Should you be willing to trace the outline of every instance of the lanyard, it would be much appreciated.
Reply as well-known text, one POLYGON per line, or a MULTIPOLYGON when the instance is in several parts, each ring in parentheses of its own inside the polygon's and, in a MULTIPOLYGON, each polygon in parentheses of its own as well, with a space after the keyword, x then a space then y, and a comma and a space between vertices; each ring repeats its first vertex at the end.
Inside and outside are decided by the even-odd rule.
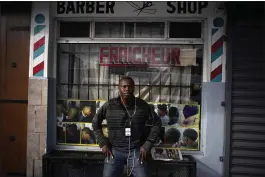
POLYGON ((126 106, 123 102, 121 98, 121 100, 129 117, 130 122, 129 123, 131 126, 131 118, 135 115, 136 111, 136 97, 135 99, 135 105, 134 110, 132 115, 131 115, 126 107, 126 106))

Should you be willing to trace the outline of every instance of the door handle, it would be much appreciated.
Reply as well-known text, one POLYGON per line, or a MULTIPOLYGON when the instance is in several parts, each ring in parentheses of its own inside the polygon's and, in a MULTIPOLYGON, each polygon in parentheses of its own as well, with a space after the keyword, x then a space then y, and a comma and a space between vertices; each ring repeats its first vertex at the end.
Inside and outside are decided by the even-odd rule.
POLYGON ((9 138, 10 143, 11 142, 14 142, 15 140, 15 136, 11 135, 9 138))
POLYGON ((11 66, 13 67, 11 68, 16 68, 17 65, 16 62, 12 62, 11 66))

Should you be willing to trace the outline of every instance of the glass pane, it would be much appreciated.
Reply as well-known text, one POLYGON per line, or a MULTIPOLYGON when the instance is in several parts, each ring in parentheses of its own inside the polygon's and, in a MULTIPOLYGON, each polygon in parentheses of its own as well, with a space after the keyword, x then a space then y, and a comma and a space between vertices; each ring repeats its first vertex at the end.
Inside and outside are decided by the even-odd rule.
POLYGON ((65 128, 66 127, 65 123, 64 123, 61 121, 57 121, 56 133, 57 139, 57 143, 66 143, 66 139, 65 137, 66 133, 65 128))
MULTIPOLYGON (((140 82, 140 77, 137 75, 131 75, 128 77, 130 77, 134 80, 135 84, 135 85, 139 85, 140 84, 139 80, 140 82)), ((131 71, 131 73, 132 73, 132 72, 131 71)))
POLYGON ((201 83, 193 83, 191 84, 190 95, 190 102, 193 102, 200 103, 201 97, 201 83))
POLYGON ((82 100, 87 100, 88 99, 89 87, 88 85, 80 85, 79 93, 80 93, 79 99, 82 100))
POLYGON ((118 86, 110 86, 109 95, 109 99, 113 98, 118 97, 118 86))
POLYGON ((160 77, 160 72, 152 72, 151 75, 151 79, 150 77, 151 81, 151 85, 160 85, 161 82, 160 77))
POLYGON ((107 102, 108 98, 108 86, 99 86, 99 99, 102 100, 106 100, 107 102))
POLYGON ((154 102, 160 102, 160 88, 158 87, 152 87, 151 90, 151 94, 150 92, 151 96, 151 100, 149 101, 154 102))
POLYGON ((126 71, 126 67, 111 66, 107 67, 109 68, 109 73, 111 74, 120 75, 124 75, 125 71, 126 71))
POLYGON ((118 85, 119 83, 120 75, 116 74, 110 74, 110 83, 109 81, 110 85, 118 85))
POLYGON ((80 101, 79 108, 80 111, 84 111, 84 114, 88 115, 86 117, 82 117, 82 115, 80 119, 79 117, 79 122, 80 120, 84 120, 84 122, 92 122, 92 120, 95 114, 96 110, 96 101, 80 101), (89 107, 90 109, 87 108, 89 107))
MULTIPOLYGON (((100 49, 100 45, 102 44, 87 44, 85 45, 89 45, 90 52, 90 56, 91 55, 99 57, 100 49)), ((107 45, 108 47, 108 44, 107 45)))
POLYGON ((81 125, 81 129, 80 127, 81 133, 81 144, 96 144, 96 140, 93 130, 92 124, 90 123, 84 123, 82 124, 81 125), (88 135, 90 136, 87 136, 88 135))
POLYGON ((90 61, 90 65, 89 69, 90 73, 89 72, 89 77, 88 79, 90 84, 98 84, 99 80, 100 67, 99 66, 97 62, 98 62, 98 56, 94 55, 90 55, 89 59, 90 61))
POLYGON ((141 98, 139 94, 139 85, 138 85, 136 86, 135 87, 135 92, 134 90, 135 97, 140 97, 141 98))
POLYGON ((88 56, 81 55, 80 58, 80 66, 79 81, 80 84, 82 85, 86 84, 85 85, 89 84, 89 73, 90 73, 89 69, 90 65, 89 67, 89 61, 87 57, 88 56))
MULTIPOLYGON (((125 74, 130 76, 134 79, 136 84, 144 85, 148 85, 150 80, 150 84, 159 86, 161 83, 161 86, 165 85, 180 86, 184 87, 189 86, 196 80, 199 84, 201 81, 190 76, 194 73, 199 76, 195 78, 201 78, 200 74, 201 66, 201 56, 196 63, 200 65, 200 67, 196 66, 188 67, 167 67, 145 68, 137 71, 136 68, 123 67, 124 71, 118 71, 123 68, 113 67, 111 67, 111 72, 109 66, 103 66, 99 67, 98 63, 99 57, 100 46, 111 46, 108 44, 91 44, 93 45, 85 44, 66 44, 68 45, 63 44, 59 46, 60 50, 59 59, 58 79, 62 83, 76 84, 77 89, 82 87, 77 85, 89 85, 94 86, 98 84, 102 84, 106 86, 109 84, 113 85, 114 84, 118 85, 118 82, 121 75, 125 74), (89 53, 84 53, 78 52, 82 48, 86 48, 94 54, 92 55, 89 53), (73 51, 74 47, 77 53, 71 53, 68 51, 73 51), (153 69, 158 70, 152 72, 152 68, 153 69)), ((78 95, 76 91, 71 91, 72 96, 77 97, 78 95)), ((192 48, 187 45, 179 46, 176 47, 187 48, 192 48)), ((87 96, 81 94, 85 93, 85 91, 81 91, 79 96, 85 97, 87 96)), ((124 44, 120 46, 127 47, 127 48, 132 46, 124 44)), ((65 90, 61 94, 67 95, 67 89, 65 90)), ((155 45, 151 45, 151 47, 157 46, 158 47, 162 47, 155 45)), ((118 47, 120 45, 110 45, 118 47)))
POLYGON ((79 89, 80 85, 73 85, 71 89, 70 88, 71 92, 71 95, 68 97, 71 99, 78 99, 79 98, 80 90, 79 89))
POLYGON ((125 23, 125 38, 134 38, 134 23, 125 23))
POLYGON ((170 23, 169 36, 171 38, 201 38, 202 28, 202 26, 200 22, 172 22, 170 23))
MULTIPOLYGON (((119 80, 122 76, 127 75, 133 77, 136 83, 135 90, 135 96, 143 99, 148 102, 166 102, 178 104, 192 103, 197 102, 199 105, 201 101, 201 93, 202 57, 203 45, 168 45, 118 44, 59 44, 57 72, 58 71, 57 99, 94 100, 102 99, 107 100, 118 96, 118 86, 119 80), (181 61, 187 58, 185 54, 187 49, 191 51, 188 58, 192 63, 196 63, 197 65, 188 66, 183 64, 179 66, 163 65, 157 64, 156 61, 165 61, 161 59, 164 50, 171 52, 178 47, 182 53, 179 56, 181 61), (114 47, 118 54, 117 58, 124 60, 132 61, 136 59, 142 61, 150 61, 149 65, 143 67, 123 65, 125 63, 120 62, 121 66, 108 66, 111 62, 110 58, 115 57, 115 53, 111 53, 114 47), (101 57, 105 57, 107 66, 100 66, 99 63, 101 57), (101 47, 106 47, 103 56, 102 55, 101 47), (154 47, 158 49, 155 52, 155 57, 152 56, 154 47), (58 82, 64 82, 65 84, 60 83, 58 82)), ((78 145, 82 140, 82 135, 87 129, 85 124, 76 124, 78 134, 81 139, 78 141, 70 142, 74 139, 69 138, 69 130, 61 123, 65 121, 70 125, 71 117, 69 121, 69 109, 66 108, 64 112, 57 115, 57 139, 57 143, 68 143, 78 145)), ((77 101, 67 101, 66 107, 77 108, 79 113, 82 110, 81 102, 77 101)), ((143 29, 147 30, 153 32, 149 29, 143 29)), ((85 142, 80 143, 87 144, 85 142)))
POLYGON ((150 87, 148 86, 140 86, 140 98, 148 102, 150 101, 150 87))
MULTIPOLYGON (((94 100, 98 99, 107 100, 118 96, 118 86, 119 80, 122 76, 127 75, 133 77, 136 83, 135 90, 135 96, 143 99, 148 102, 166 102, 178 104, 185 104, 197 102, 197 104, 201 104, 202 58, 202 45, 167 45, 117 44, 59 44, 57 72, 58 71, 57 99, 94 100), (160 61, 165 49, 171 52, 176 48, 180 48, 180 61, 187 59, 184 56, 187 49, 191 51, 188 59, 197 65, 188 66, 183 64, 179 66, 160 65, 155 62, 160 61), (118 58, 124 60, 132 61, 136 58, 142 62, 144 60, 151 62, 143 67, 123 65, 119 66, 100 66, 99 61, 102 56, 101 47, 106 47, 104 54, 106 60, 106 64, 110 64, 111 52, 113 48, 118 50, 118 58), (156 48, 155 57, 152 56, 154 47, 156 48), (60 83, 58 82, 64 82, 65 84, 60 83), (155 66, 151 64, 156 64, 155 66)), ((82 135, 86 130, 86 124, 74 124, 73 127, 77 129, 76 139, 70 137, 69 130, 69 126, 74 123, 67 108, 77 108, 78 113, 82 110, 81 101, 66 101, 66 108, 59 113, 57 111, 57 143, 65 143, 77 145, 81 142, 83 145, 88 143, 82 142, 82 135), (63 122, 67 122, 68 126, 64 125, 63 122)), ((94 106, 98 109, 100 106, 94 106)), ((149 29, 143 29, 147 30, 153 32, 149 29)))
POLYGON ((85 53, 89 53, 90 51, 90 45, 86 44, 75 44, 75 48, 76 46, 75 50, 76 52, 85 53))
POLYGON ((184 86, 190 86, 191 82, 191 67, 184 67, 183 69, 182 67, 181 76, 181 85, 184 86))
POLYGON ((161 90, 161 102, 169 102, 170 100, 170 88, 168 87, 162 87, 161 90))
POLYGON ((180 87, 172 87, 171 90, 171 95, 170 102, 173 103, 180 103, 180 87))
POLYGON ((122 38, 123 32, 123 23, 119 22, 96 22, 95 25, 95 38, 122 38))
POLYGON ((99 72, 100 70, 99 84, 108 84, 109 78, 108 80, 109 72, 109 68, 104 66, 100 66, 99 69, 100 67, 99 72))
POLYGON ((138 22, 140 23, 136 23, 136 38, 164 38, 164 31, 165 27, 163 22, 150 22, 152 23, 144 22, 138 22))
POLYGON ((81 127, 80 123, 66 123, 66 143, 71 144, 80 144, 80 129, 81 127))
POLYGON ((180 80, 181 76, 180 71, 180 67, 174 67, 173 69, 172 67, 171 76, 171 85, 176 86, 180 85, 180 80))
POLYGON ((190 88, 181 88, 181 103, 184 104, 188 104, 190 101, 190 88))
POLYGON ((58 99, 68 99, 68 85, 57 85, 57 95, 58 99))
POLYGON ((69 55, 67 54, 60 53, 59 56, 59 60, 58 65, 60 65, 59 69, 58 67, 59 82, 62 83, 68 83, 68 77, 69 61, 68 63, 69 59, 69 55))
POLYGON ((89 37, 90 35, 90 22, 60 22, 60 37, 89 37))
POLYGON ((150 73, 148 72, 141 72, 143 73, 141 77, 139 77, 140 81, 140 85, 150 85, 150 73))
POLYGON ((69 50, 70 52, 70 46, 73 44, 58 44, 58 52, 68 54, 69 50))
POLYGON ((97 100, 98 98, 98 92, 99 94, 98 86, 90 86, 89 89, 89 100, 97 100))
POLYGON ((74 60, 73 61, 72 66, 74 66, 70 69, 69 74, 73 74, 74 75, 70 77, 73 77, 73 83, 75 84, 79 84, 81 80, 80 81, 81 67, 82 65, 81 64, 79 54, 78 54, 71 55, 74 57, 70 59, 74 60))
POLYGON ((162 86, 166 85, 170 85, 171 77, 171 76, 170 72, 169 72, 163 71, 165 72, 161 72, 161 84, 162 86))

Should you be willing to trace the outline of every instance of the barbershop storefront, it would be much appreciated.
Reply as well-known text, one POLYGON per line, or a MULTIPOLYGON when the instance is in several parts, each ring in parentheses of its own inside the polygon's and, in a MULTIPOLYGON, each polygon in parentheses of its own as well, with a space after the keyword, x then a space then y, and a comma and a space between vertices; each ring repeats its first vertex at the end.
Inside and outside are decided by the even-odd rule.
MULTIPOLYGON (((111 98, 118 96, 118 84, 120 77, 129 76, 135 80, 135 95, 145 100, 160 115, 163 126, 160 139, 162 148, 166 138, 172 144, 178 143, 183 154, 190 154, 195 156, 197 160, 222 173, 222 163, 218 160, 223 154, 224 128, 224 109, 220 103, 224 101, 225 85, 226 42, 224 42, 226 15, 222 3, 214 2, 120 2, 107 1, 109 2, 60 2, 56 3, 38 2, 33 2, 31 24, 29 88, 27 176, 37 176, 41 173, 42 165, 41 156, 52 149, 74 151, 101 151, 93 134, 91 123, 93 117, 104 103, 111 98), (33 118, 40 118, 33 122, 33 118)), ((108 136, 107 129, 108 123, 104 121, 102 130, 105 136, 108 136)))

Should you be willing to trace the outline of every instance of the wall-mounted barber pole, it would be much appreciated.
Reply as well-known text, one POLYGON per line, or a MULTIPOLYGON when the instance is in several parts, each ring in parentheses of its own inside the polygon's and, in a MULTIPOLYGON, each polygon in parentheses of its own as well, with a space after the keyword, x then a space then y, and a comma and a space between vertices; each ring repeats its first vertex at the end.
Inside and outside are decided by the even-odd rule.
POLYGON ((221 16, 216 16, 218 17, 214 17, 212 21, 211 38, 211 71, 210 78, 211 82, 225 82, 225 46, 224 42, 225 30, 225 17, 221 16))
POLYGON ((35 2, 34 1, 32 9, 31 22, 31 32, 30 53, 30 66, 29 77, 47 77, 47 61, 48 46, 49 24, 49 4, 47 3, 35 2))
POLYGON ((34 38, 33 57, 33 76, 38 76, 43 77, 44 73, 44 50, 46 46, 45 45, 45 27, 46 27, 44 23, 45 22, 45 18, 43 14, 37 14, 35 17, 34 38))

